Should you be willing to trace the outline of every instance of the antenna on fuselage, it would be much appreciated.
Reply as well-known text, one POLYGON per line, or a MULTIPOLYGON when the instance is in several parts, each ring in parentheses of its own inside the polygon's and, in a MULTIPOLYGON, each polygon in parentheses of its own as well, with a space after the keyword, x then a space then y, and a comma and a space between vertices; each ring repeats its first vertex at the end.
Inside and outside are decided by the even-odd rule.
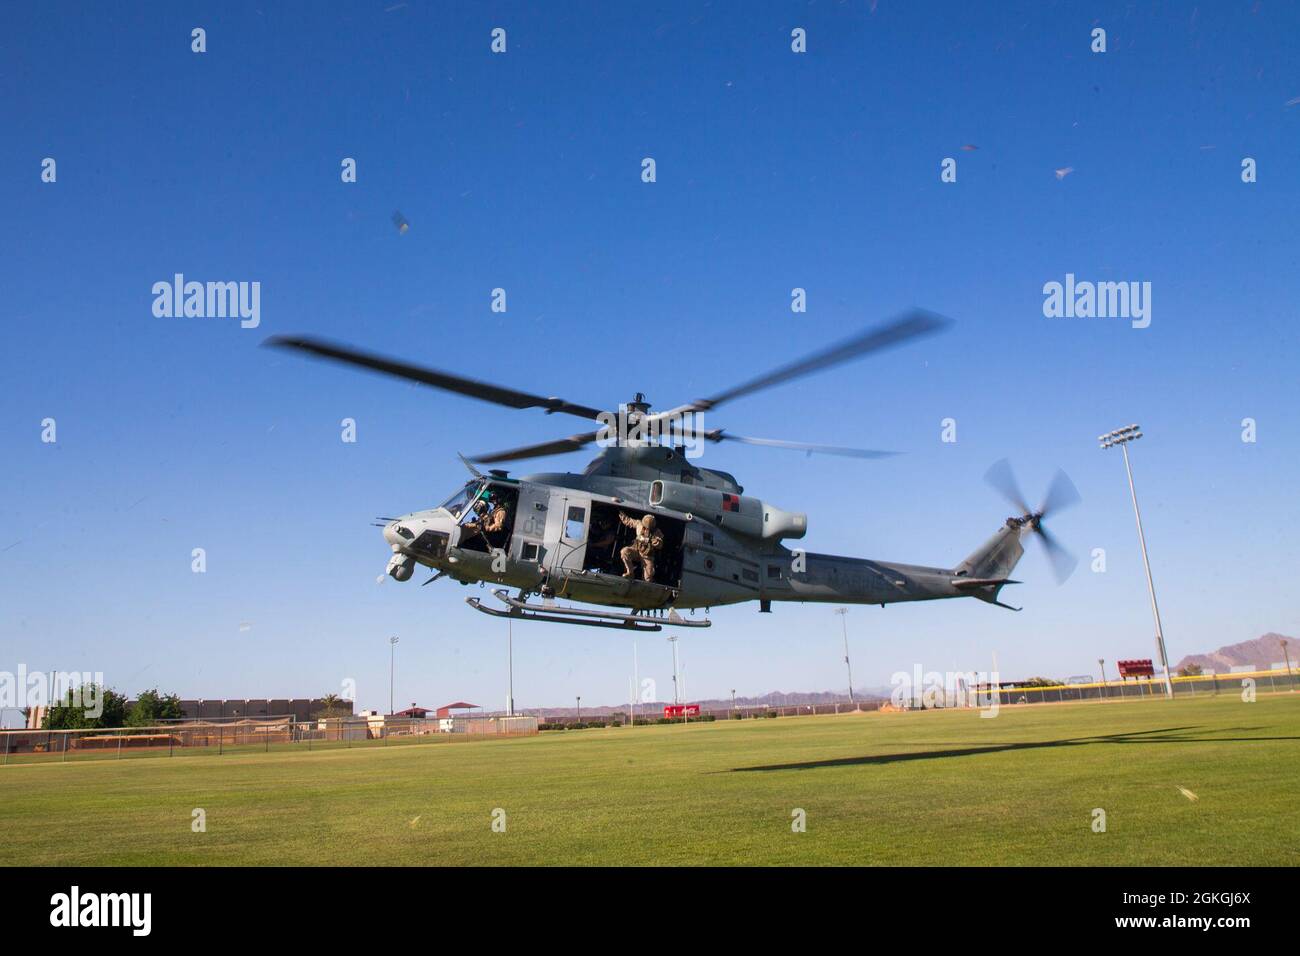
POLYGON ((458 452, 457 456, 469 471, 473 477, 480 478, 482 477, 482 473, 476 469, 472 463, 462 454, 458 452))

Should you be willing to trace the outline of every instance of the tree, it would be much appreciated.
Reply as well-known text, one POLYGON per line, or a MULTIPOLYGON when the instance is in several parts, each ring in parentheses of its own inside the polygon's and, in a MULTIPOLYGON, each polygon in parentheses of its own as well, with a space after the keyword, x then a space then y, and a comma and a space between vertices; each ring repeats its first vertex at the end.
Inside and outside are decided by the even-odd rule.
POLYGON ((1178 673, 1182 676, 1201 676, 1204 672, 1203 667, 1195 663, 1189 663, 1181 668, 1178 673))
POLYGON ((322 708, 312 715, 316 719, 331 719, 351 716, 352 711, 347 702, 343 700, 336 694, 330 693, 321 697, 322 708))
POLYGON ((126 710, 124 697, 111 689, 92 683, 88 683, 76 688, 70 688, 64 700, 50 707, 44 721, 44 729, 86 729, 119 727, 123 726, 126 710), (93 715, 88 712, 92 708, 99 710, 98 714, 93 715))
POLYGON ((125 725, 134 727, 153 726, 164 720, 172 720, 181 718, 183 714, 179 698, 176 694, 162 695, 155 688, 141 693, 133 703, 125 717, 125 725))

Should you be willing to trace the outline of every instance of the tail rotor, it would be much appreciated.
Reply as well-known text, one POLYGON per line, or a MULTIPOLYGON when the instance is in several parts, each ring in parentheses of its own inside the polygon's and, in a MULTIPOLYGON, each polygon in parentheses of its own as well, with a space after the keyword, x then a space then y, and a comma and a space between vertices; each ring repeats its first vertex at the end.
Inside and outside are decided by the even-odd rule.
POLYGON ((1004 458, 991 466, 985 476, 986 481, 1006 498, 1019 512, 1007 521, 1017 527, 1028 527, 1041 542, 1058 584, 1063 583, 1072 573, 1077 565, 1077 558, 1043 527, 1043 520, 1048 516, 1077 504, 1081 499, 1073 483, 1062 469, 1056 472, 1038 509, 1030 509, 1008 461, 1004 458))

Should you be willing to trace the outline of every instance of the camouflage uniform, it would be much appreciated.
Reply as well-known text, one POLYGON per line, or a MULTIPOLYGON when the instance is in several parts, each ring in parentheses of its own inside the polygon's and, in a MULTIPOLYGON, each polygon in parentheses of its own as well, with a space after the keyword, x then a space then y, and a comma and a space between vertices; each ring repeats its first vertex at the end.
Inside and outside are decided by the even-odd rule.
POLYGON ((507 513, 504 506, 497 504, 485 517, 480 510, 477 518, 466 523, 464 527, 466 535, 472 534, 480 530, 488 534, 504 530, 507 513))
POLYGON ((496 532, 504 530, 507 513, 505 506, 497 505, 492 511, 484 524, 484 530, 490 533, 496 532))
POLYGON ((635 578, 634 566, 640 564, 645 581, 653 581, 655 569, 655 557, 662 548, 664 543, 663 535, 654 528, 654 516, 647 515, 640 519, 631 518, 620 512, 619 519, 622 524, 636 531, 636 538, 634 543, 621 549, 620 554, 625 567, 624 577, 635 578))

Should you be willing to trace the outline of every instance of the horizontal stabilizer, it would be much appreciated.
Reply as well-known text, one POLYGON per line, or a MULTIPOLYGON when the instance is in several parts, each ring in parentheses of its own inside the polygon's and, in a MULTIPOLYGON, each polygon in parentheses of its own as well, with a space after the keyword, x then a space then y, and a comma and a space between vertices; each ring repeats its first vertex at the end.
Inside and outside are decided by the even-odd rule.
POLYGON ((989 586, 999 586, 1009 584, 1017 584, 1022 582, 1007 578, 984 578, 954 577, 950 582, 952 586, 962 590, 969 590, 989 586))

